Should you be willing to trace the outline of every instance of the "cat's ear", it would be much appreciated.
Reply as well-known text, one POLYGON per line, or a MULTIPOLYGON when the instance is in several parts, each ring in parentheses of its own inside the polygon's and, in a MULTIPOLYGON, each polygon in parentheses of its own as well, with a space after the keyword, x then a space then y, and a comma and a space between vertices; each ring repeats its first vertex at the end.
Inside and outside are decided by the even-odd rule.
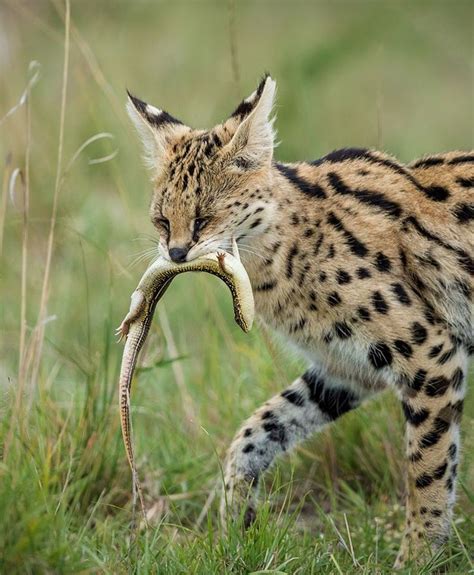
POLYGON ((147 166, 152 170, 156 172, 165 161, 171 142, 191 129, 162 109, 161 110, 137 98, 127 91, 128 95, 127 111, 139 134, 144 147, 144 158, 147 166))
POLYGON ((236 126, 232 139, 228 145, 231 155, 235 156, 238 164, 259 167, 272 160, 275 136, 272 113, 275 95, 276 83, 268 74, 263 79, 255 92, 241 102, 228 121, 236 126))

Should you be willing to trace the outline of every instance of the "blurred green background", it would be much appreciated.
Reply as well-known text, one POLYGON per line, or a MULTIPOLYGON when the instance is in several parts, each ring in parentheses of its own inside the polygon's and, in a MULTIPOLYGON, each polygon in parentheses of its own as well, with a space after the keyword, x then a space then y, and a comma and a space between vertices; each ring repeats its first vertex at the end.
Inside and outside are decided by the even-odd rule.
MULTIPOLYGON (((473 1, 404 1, 391 0, 301 1, 72 1, 63 152, 46 312, 43 345, 38 321, 58 161, 64 47, 65 7, 59 0, 0 0, 0 120, 18 101, 28 82, 29 62, 40 62, 40 77, 28 98, 32 129, 28 138, 27 105, 21 106, 0 124, 0 157, 3 185, 0 212, 0 374, 3 459, 0 465, 0 571, 7 573, 128 573, 246 573, 255 572, 312 573, 389 572, 397 550, 403 514, 403 424, 397 403, 389 394, 351 415, 280 463, 268 480, 267 513, 250 533, 221 538, 213 495, 225 449, 244 417, 299 374, 303 364, 260 328, 246 336, 236 331, 226 291, 213 277, 178 277, 166 296, 142 360, 133 395, 137 452, 153 529, 130 543, 130 479, 119 430, 116 383, 122 347, 114 342, 113 330, 128 309, 128 298, 149 260, 136 261, 157 239, 147 214, 151 191, 140 157, 141 149, 125 114, 126 89, 195 127, 208 127, 224 119, 255 87, 266 70, 277 80, 278 160, 313 159, 339 147, 356 146, 380 148, 407 162, 425 154, 474 147, 473 1), (69 161, 84 142, 102 132, 114 135, 89 144, 65 175, 69 161), (23 356, 19 358, 22 305, 25 315, 23 356), (112 159, 98 164, 89 161, 111 155, 112 159), (12 173, 22 170, 12 186, 12 173)), ((463 425, 465 444, 455 534, 445 569, 463 574, 474 568, 474 404, 469 393, 463 425)))

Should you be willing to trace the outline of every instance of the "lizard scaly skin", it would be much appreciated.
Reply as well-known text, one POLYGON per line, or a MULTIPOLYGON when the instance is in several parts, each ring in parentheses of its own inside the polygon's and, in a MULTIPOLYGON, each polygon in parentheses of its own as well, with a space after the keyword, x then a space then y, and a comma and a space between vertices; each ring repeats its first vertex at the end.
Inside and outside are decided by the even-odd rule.
POLYGON ((140 500, 142 511, 145 517, 145 508, 141 489, 135 464, 132 440, 132 429, 130 415, 130 392, 132 379, 138 356, 147 336, 156 306, 175 276, 188 271, 200 271, 209 273, 218 277, 227 285, 232 294, 235 320, 245 333, 251 329, 254 317, 254 304, 252 290, 248 276, 235 251, 236 257, 226 253, 212 253, 189 262, 177 264, 160 257, 148 268, 132 295, 129 312, 117 330, 120 339, 126 339, 122 360, 119 384, 120 410, 122 433, 128 460, 132 471, 134 508, 137 494, 140 500))

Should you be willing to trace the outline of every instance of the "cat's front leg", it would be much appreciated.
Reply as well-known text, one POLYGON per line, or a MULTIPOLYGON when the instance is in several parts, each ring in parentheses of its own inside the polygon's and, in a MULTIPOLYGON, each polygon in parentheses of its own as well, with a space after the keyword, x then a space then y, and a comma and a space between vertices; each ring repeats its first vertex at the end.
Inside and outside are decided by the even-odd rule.
POLYGON ((262 475, 271 465, 277 456, 293 448, 310 435, 360 404, 363 395, 358 394, 345 382, 324 372, 315 367, 293 382, 286 390, 270 399, 249 418, 238 432, 228 452, 224 475, 224 490, 221 501, 221 516, 224 527, 229 516, 234 520, 242 517, 244 526, 249 526, 255 518, 256 510, 258 485, 262 475))

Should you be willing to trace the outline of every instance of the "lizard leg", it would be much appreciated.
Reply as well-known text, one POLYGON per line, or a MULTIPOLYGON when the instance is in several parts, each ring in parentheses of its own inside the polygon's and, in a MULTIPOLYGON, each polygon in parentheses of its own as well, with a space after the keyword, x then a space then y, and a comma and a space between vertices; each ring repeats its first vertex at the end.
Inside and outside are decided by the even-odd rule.
POLYGON ((129 329, 130 325, 142 312, 144 306, 146 302, 143 292, 139 290, 135 290, 132 294, 130 307, 128 313, 117 329, 116 334, 119 338, 119 342, 127 336, 129 329))

